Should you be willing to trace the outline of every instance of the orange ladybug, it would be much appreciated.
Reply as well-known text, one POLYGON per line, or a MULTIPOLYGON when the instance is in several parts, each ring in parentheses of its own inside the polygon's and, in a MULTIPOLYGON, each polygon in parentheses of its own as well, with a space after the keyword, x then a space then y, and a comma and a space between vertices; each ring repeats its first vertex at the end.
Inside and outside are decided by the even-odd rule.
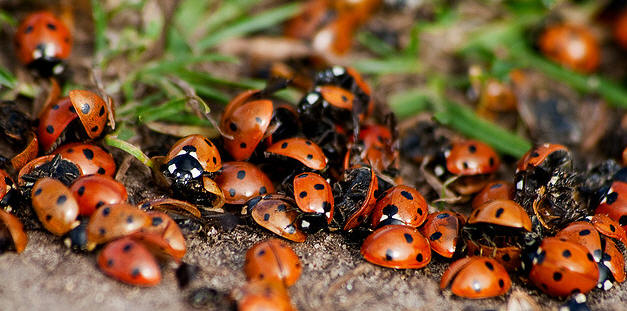
POLYGON ((202 135, 194 134, 182 138, 175 143, 171 148, 166 157, 165 162, 168 163, 173 160, 177 156, 183 154, 188 154, 195 158, 200 164, 204 171, 209 173, 213 173, 221 169, 222 165, 221 158, 218 150, 214 144, 208 139, 202 135))
POLYGON ((279 141, 271 146, 266 150, 266 154, 271 155, 278 155, 297 160, 307 167, 316 170, 322 170, 327 166, 328 161, 324 153, 320 147, 312 141, 302 138, 294 137, 296 138, 290 138, 279 141))
POLYGON ((373 170, 368 167, 360 167, 345 171, 341 180, 334 185, 338 192, 335 196, 335 206, 334 217, 330 226, 331 229, 341 229, 345 231, 349 231, 359 226, 365 222, 375 206, 376 199, 374 194, 378 188, 378 180, 373 170))
POLYGON ((513 200, 514 198, 514 187, 512 183, 500 180, 488 183, 480 192, 475 195, 472 202, 472 208, 474 209, 478 207, 487 202, 498 199, 513 200))
POLYGON ((517 228, 521 228, 527 231, 532 231, 532 225, 531 220, 526 211, 517 203, 511 200, 494 200, 485 203, 474 210, 468 219, 468 224, 485 223, 507 227, 517 228))
POLYGON ((598 232, 591 223, 584 221, 578 221, 570 224, 558 232, 554 237, 573 242, 585 247, 592 256, 596 262, 600 262, 603 252, 601 242, 601 238, 598 232))
POLYGON ((311 213, 321 215, 326 218, 328 224, 330 223, 333 217, 334 205, 334 199, 332 189, 328 182, 321 176, 315 173, 308 172, 306 173, 302 173, 293 178, 293 190, 296 203, 300 210, 306 213, 311 213))
POLYGON ((107 175, 88 175, 86 176, 82 176, 76 179, 70 188, 72 193, 76 199, 79 206, 79 215, 90 216, 98 208, 106 204, 111 204, 124 203, 128 198, 125 186, 107 175))
POLYGON ((98 265, 104 273, 117 280, 128 284, 140 286, 154 286, 160 283, 161 279, 161 271, 155 259, 149 251, 141 244, 128 237, 124 237, 115 241, 111 242, 105 246, 98 256, 98 265))
POLYGON ((44 177, 37 181, 34 185, 31 194, 33 208, 44 227, 52 233, 59 236, 63 235, 79 225, 77 218, 79 213, 79 207, 70 190, 62 183, 55 179, 44 177))
POLYGON ((584 73, 592 73, 598 68, 600 61, 600 47, 598 41, 590 31, 586 27, 564 24, 549 26, 540 37, 538 44, 541 51, 548 58, 572 70, 584 73))
POLYGON ((236 289, 231 293, 232 298, 236 301, 237 306, 237 310, 242 311, 273 310, 278 311, 295 311, 296 309, 291 303, 288 291, 282 283, 257 280, 253 280, 246 283, 243 286, 236 289))
POLYGON ((241 94, 232 100, 226 107, 221 119, 220 126, 220 130, 226 134, 223 138, 225 148, 237 162, 248 159, 253 153, 257 146, 262 140, 267 129, 270 124, 274 110, 272 101, 265 99, 251 99, 262 92, 258 90, 251 92, 246 92, 241 94))
POLYGON ((140 229, 140 231, 132 234, 131 237, 136 240, 141 242, 150 249, 153 253, 166 255, 179 262, 186 253, 186 244, 185 239, 178 224, 173 219, 163 212, 153 211, 148 211, 147 214, 150 218, 150 222, 140 229))
POLYGON ((19 25, 16 33, 14 43, 18 58, 22 63, 38 69, 42 75, 47 76, 55 74, 60 74, 64 69, 61 61, 69 57, 72 49, 72 36, 69 30, 65 24, 50 12, 46 11, 40 11, 28 15, 19 25))
POLYGON ((289 197, 271 194, 254 198, 247 202, 247 210, 257 224, 286 239, 296 242, 304 242, 306 238, 306 234, 301 231, 297 224, 298 213, 294 203, 289 197))
POLYGON ((246 162, 224 162, 221 173, 215 179, 215 181, 222 191, 227 204, 243 204, 250 199, 259 195, 263 195, 275 192, 274 186, 266 174, 253 164, 246 162))
POLYGON ((24 251, 27 245, 28 241, 28 237, 24 231, 22 222, 16 217, 0 208, 0 254, 8 249, 13 248, 18 254, 24 251))
POLYGON ((445 152, 446 164, 446 168, 451 174, 465 176, 472 175, 489 174, 494 173, 498 168, 500 163, 500 159, 493 148, 482 142, 474 140, 454 142, 450 149, 445 152))
POLYGON ((428 215, 428 216, 423 226, 419 230, 425 237, 429 239, 430 246, 433 251, 443 257, 448 258, 452 258, 458 249, 458 242, 461 228, 465 222, 465 221, 462 215, 449 211, 443 211, 428 215))
POLYGON ((442 290, 450 286, 453 293, 458 296, 471 299, 475 299, 488 298, 502 295, 508 292, 511 286, 511 280, 507 272, 503 266, 494 259, 482 257, 467 257, 458 260, 451 264, 442 276, 440 286, 442 290))
POLYGON ((124 203, 117 203, 119 204, 105 205, 97 209, 92 215, 86 230, 87 232, 87 249, 91 251, 97 244, 101 244, 111 240, 137 232, 150 223, 151 219, 146 212, 131 205, 124 203))
POLYGON ((402 225, 387 225, 378 229, 366 238, 361 247, 361 253, 364 258, 371 263, 385 267, 399 269, 417 269, 425 266, 431 261, 431 251, 428 240, 418 232, 415 228, 402 225))
POLYGON ((625 245, 627 245, 627 234, 623 228, 618 222, 612 219, 608 216, 603 214, 596 214, 590 217, 590 221, 599 232, 605 236, 613 238, 621 242, 625 245))
POLYGON ((244 271, 248 280, 255 280, 277 282, 281 282, 288 286, 293 285, 298 279, 302 271, 302 267, 299 259, 295 252, 283 241, 276 239, 269 239, 256 244, 247 251, 244 267, 244 271))
POLYGON ((426 201, 416 189, 403 185, 399 185, 391 188, 384 192, 376 203, 371 215, 371 227, 376 228, 380 226, 391 224, 399 224, 406 225, 417 228, 423 224, 428 215, 428 206, 426 201))
POLYGON ((84 175, 98 174, 113 177, 116 171, 116 165, 112 155, 102 148, 96 145, 79 143, 69 143, 58 148, 51 154, 61 154, 62 157, 76 164, 84 175))

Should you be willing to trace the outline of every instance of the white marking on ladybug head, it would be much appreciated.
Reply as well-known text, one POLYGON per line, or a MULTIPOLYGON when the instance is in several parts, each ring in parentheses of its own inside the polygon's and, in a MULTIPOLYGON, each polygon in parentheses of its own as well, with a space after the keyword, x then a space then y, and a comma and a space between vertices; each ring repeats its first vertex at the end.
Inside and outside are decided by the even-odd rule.
POLYGON ((177 169, 176 164, 173 163, 168 166, 168 170, 171 174, 174 173, 175 170, 177 169))
POLYGON ((345 74, 345 68, 341 66, 334 66, 332 69, 332 71, 335 76, 339 76, 345 74))
POLYGON ((196 168, 192 168, 190 171, 191 174, 193 178, 195 178, 201 175, 202 173, 201 171, 196 168))
POLYGON ((523 181, 522 179, 520 180, 516 183, 516 189, 518 190, 522 190, 523 188, 523 181))
POLYGON ((310 93, 306 96, 306 100, 309 104, 313 104, 315 103, 319 100, 320 96, 316 93, 310 93))

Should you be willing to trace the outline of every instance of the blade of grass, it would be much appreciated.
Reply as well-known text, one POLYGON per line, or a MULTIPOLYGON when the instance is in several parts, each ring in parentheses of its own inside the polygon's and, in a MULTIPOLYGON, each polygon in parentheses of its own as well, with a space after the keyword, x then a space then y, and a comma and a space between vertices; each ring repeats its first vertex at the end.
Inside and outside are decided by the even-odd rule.
POLYGON ((363 31, 358 33, 357 38, 358 42, 360 43, 368 49, 379 56, 383 56, 384 57, 393 55, 397 52, 395 48, 386 42, 380 39, 372 33, 367 31, 363 31))
POLYGON ((260 1, 258 0, 232 0, 230 1, 223 1, 219 8, 213 12, 203 21, 199 25, 196 30, 197 33, 208 33, 213 31, 223 25, 227 25, 231 21, 243 15, 252 7, 260 1))
POLYGON ((300 3, 290 3, 272 9, 266 10, 259 14, 254 16, 242 18, 232 24, 225 27, 215 32, 210 34, 197 43, 197 48, 202 51, 206 50, 226 39, 242 36, 254 32, 276 25, 290 18, 300 11, 301 5, 300 3))
POLYGON ((525 139, 506 130, 498 126, 493 123, 482 119, 476 115, 473 111, 468 108, 452 102, 444 101, 443 103, 444 111, 439 112, 434 115, 435 119, 442 124, 452 128, 469 137, 480 140, 490 145, 500 152, 519 158, 527 152, 531 147, 531 143, 525 139))
POLYGON ((10 89, 14 89, 16 87, 17 81, 16 77, 9 71, 5 68, 1 66, 0 67, 0 86, 2 86, 6 87, 10 89))
POLYGON ((104 55, 105 50, 107 46, 106 41, 106 30, 107 24, 106 13, 102 5, 101 1, 97 0, 91 0, 92 12, 94 23, 94 49, 95 55, 97 55, 96 59, 101 59, 104 55))
POLYGON ((162 119, 162 118, 182 112, 185 108, 187 99, 183 98, 184 99, 177 99, 171 100, 161 105, 154 107, 150 107, 146 109, 141 109, 137 112, 138 118, 141 123, 145 123, 162 119))
POLYGON ((389 106, 398 118, 402 119, 403 118, 409 117, 418 113, 432 108, 431 101, 431 96, 423 89, 415 89, 404 92, 395 94, 389 99, 389 106))
POLYGON ((399 57, 391 57, 386 59, 376 59, 372 58, 356 60, 351 64, 360 72, 366 74, 380 74, 403 73, 420 73, 422 67, 417 58, 399 57))

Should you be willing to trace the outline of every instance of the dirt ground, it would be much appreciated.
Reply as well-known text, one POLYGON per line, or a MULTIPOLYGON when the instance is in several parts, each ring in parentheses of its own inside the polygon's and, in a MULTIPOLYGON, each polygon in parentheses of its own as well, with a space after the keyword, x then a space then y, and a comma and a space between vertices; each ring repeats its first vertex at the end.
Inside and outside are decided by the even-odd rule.
MULTIPOLYGON (((125 285, 105 276, 97 268, 95 254, 74 253, 65 247, 61 239, 42 231, 28 230, 30 240, 26 251, 19 255, 9 252, 0 256, 0 310, 171 310, 220 310, 225 308, 213 302, 194 308, 188 298, 193 291, 202 287, 208 287, 225 294, 246 281, 242 269, 246 250, 257 242, 274 236, 260 227, 243 224, 228 232, 211 224, 199 233, 187 233, 188 251, 182 261, 202 268, 195 278, 184 290, 178 287, 175 275, 176 265, 172 263, 163 267, 163 279, 160 285, 152 288, 141 288, 125 285)), ((396 270, 371 265, 361 258, 359 252, 360 242, 351 240, 340 234, 331 234, 322 232, 308 237, 305 243, 289 243, 300 257, 303 264, 302 276, 290 290, 292 301, 300 310, 506 310, 509 295, 499 298, 474 301, 455 297, 448 291, 439 291, 439 279, 449 263, 435 258, 426 268, 418 270, 396 270)), ((129 189, 131 202, 155 195, 148 171, 141 168, 139 162, 134 162, 123 180, 129 189)), ((595 291, 588 296, 592 310, 624 310, 627 299, 627 287, 619 286, 604 293, 595 291)), ((524 290, 544 309, 556 309, 561 302, 523 286, 516 280, 511 291, 524 290)))

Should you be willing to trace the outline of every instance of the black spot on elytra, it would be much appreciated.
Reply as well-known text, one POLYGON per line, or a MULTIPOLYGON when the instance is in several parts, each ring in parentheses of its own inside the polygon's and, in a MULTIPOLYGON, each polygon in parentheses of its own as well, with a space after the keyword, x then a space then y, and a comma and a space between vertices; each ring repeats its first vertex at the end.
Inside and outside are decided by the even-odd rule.
POLYGON ((255 117, 255 122, 259 124, 263 123, 262 122, 262 119, 258 117, 255 117))
POLYGON ((48 223, 52 218, 53 217, 49 214, 48 213, 45 217, 45 219, 48 223))
POLYGON ((618 222, 619 222, 620 227, 621 226, 623 226, 627 225, 627 215, 624 215, 620 217, 618 222))
POLYGON ((419 262, 422 262, 424 258, 422 254, 420 253, 416 256, 416 260, 419 262))
POLYGON ((279 204, 277 207, 277 211, 282 212, 286 211, 287 209, 287 205, 285 204, 279 204))
POLYGON ((229 190, 229 194, 232 198, 233 197, 236 195, 236 190, 232 188, 230 189, 229 190))
POLYGON ((553 275, 553 280, 558 281, 560 281, 562 278, 562 274, 559 272, 555 272, 553 275))
POLYGON ((243 149, 245 149, 247 147, 246 143, 241 142, 243 143, 240 144, 240 148, 243 149))
POLYGON ((114 260, 112 259, 108 259, 107 261, 107 265, 108 267, 112 267, 114 264, 114 260))
POLYGON ((129 252, 132 248, 133 247, 132 243, 129 243, 125 244, 123 248, 123 252, 129 252))
POLYGON ((267 190, 265 186, 261 186, 263 187, 260 187, 259 193, 262 194, 266 194, 267 192, 267 190))
POLYGON ((241 170, 237 172, 237 178, 241 180, 243 180, 245 178, 246 174, 247 173, 243 170, 241 170))
POLYGON ((37 196, 41 194, 42 192, 42 188, 38 188, 34 193, 35 196, 37 196))
POLYGON ((571 257, 572 253, 570 252, 571 251, 567 249, 562 252, 563 257, 567 258, 571 257))
POLYGON ((495 161, 493 157, 490 157, 489 160, 489 165, 492 166, 495 164, 495 161))
POLYGON ((413 200, 414 199, 412 194, 406 191, 401 191, 401 195, 407 199, 409 200, 413 200))
POLYGON ((264 221, 268 221, 270 218, 270 214, 266 213, 263 217, 264 221))
POLYGON ((441 238, 442 237, 442 233, 438 231, 430 235, 429 239, 432 241, 435 241, 441 238))
POLYGON ((105 111, 105 110, 104 106, 100 108, 99 112, 99 116, 102 117, 104 115, 105 111))
POLYGON ((160 217, 153 217, 152 220, 152 226, 159 226, 162 222, 163 224, 163 219, 160 217))
POLYGON ((499 287, 502 288, 503 288, 505 284, 503 279, 499 279, 498 284, 499 282, 499 287))
POLYGON ((490 189, 494 189, 502 187, 502 184, 498 183, 492 185, 491 184, 490 189))
POLYGON ((100 229, 99 227, 99 232, 100 236, 104 236, 106 232, 106 231, 105 229, 101 227, 100 229))
POLYGON ((508 262, 512 259, 511 258, 510 255, 506 253, 507 254, 505 254, 501 257, 503 261, 508 262))
POLYGON ((82 107, 80 108, 82 113, 84 114, 88 114, 90 112, 91 108, 92 107, 88 104, 84 104, 80 106, 82 107))
POLYGON ((82 186, 77 190, 78 195, 81 196, 84 194, 85 188, 86 187, 82 186))
POLYGON ((232 122, 230 122, 229 126, 230 130, 234 132, 237 131, 238 128, 236 124, 232 122))
POLYGON ((470 145, 468 149, 469 149, 470 153, 475 153, 476 151, 477 150, 475 145, 470 145))
POLYGON ((586 236, 590 234, 591 232, 590 230, 586 229, 579 231, 579 236, 586 236))
POLYGON ((606 200, 607 204, 611 205, 612 204, 616 201, 618 197, 618 193, 617 192, 613 192, 609 194, 608 194, 606 198, 606 200))
POLYGON ((54 110, 58 110, 60 106, 57 104, 56 104, 51 108, 54 110))
POLYGON ((305 140, 305 144, 309 146, 313 145, 312 144, 312 142, 307 140, 306 142, 305 140))
POLYGON ((62 195, 57 198, 57 205, 60 205, 66 202, 67 201, 67 197, 66 195, 62 195))
POLYGON ((322 184, 315 184, 314 187, 315 190, 324 190, 325 186, 322 184))
POLYGON ((419 215, 423 215, 423 212, 421 208, 418 208, 417 211, 418 216, 419 215))
POLYGON ((308 197, 307 196, 307 192, 305 191, 303 191, 299 193, 299 197, 302 198, 308 197))
POLYGON ((592 254, 588 253, 587 252, 587 257, 589 261, 594 262, 594 258, 593 258, 592 254))
POLYGON ((99 208, 105 204, 103 201, 99 201, 96 205, 96 208, 99 208))
POLYGON ((462 164, 464 169, 468 169, 469 167, 467 162, 463 162, 462 164))
POLYGON ((287 148, 288 144, 287 142, 283 142, 281 146, 282 150, 283 149, 287 148))
POLYGON ((309 154, 305 157, 309 160, 312 160, 313 159, 313 155, 311 154, 309 154))
POLYGON ((487 268, 491 271, 494 271, 494 267, 492 263, 488 261, 486 261, 485 264, 487 268))
POLYGON ((85 157, 89 160, 92 160, 94 157, 94 153, 91 149, 85 148, 84 150, 83 148, 83 153, 85 157))
POLYGON ((52 134, 54 131, 54 127, 52 125, 48 125, 46 128, 46 132, 50 134, 52 134))
POLYGON ((50 30, 52 31, 56 31, 57 28, 56 25, 55 25, 51 23, 47 23, 46 27, 50 30))
POLYGON ((108 216, 110 213, 110 209, 109 207, 105 207, 103 210, 102 214, 104 215, 102 216, 108 216))
POLYGON ((258 256, 263 256, 265 254, 265 250, 261 250, 258 252, 258 256))
POLYGON ((504 211, 504 208, 500 208, 496 210, 495 216, 496 218, 500 218, 502 215, 504 211))
POLYGON ((609 225, 610 231, 615 232, 616 230, 615 226, 611 224, 609 225))
POLYGON ((128 217, 127 215, 126 222, 129 224, 133 223, 134 220, 132 215, 129 215, 128 217))
POLYGON ((91 128, 91 131, 94 132, 98 131, 99 127, 97 126, 95 126, 91 128))
POLYGON ((393 260, 393 256, 394 254, 392 250, 391 249, 387 249, 389 250, 386 250, 385 260, 389 261, 392 260, 393 260))
POLYGON ((539 153, 535 151, 531 153, 531 157, 534 158, 539 156, 539 153))
POLYGON ((413 237, 408 233, 406 233, 405 232, 404 237, 408 244, 409 243, 411 244, 413 241, 413 237))
POLYGON ((131 277, 133 278, 137 278, 139 276, 140 272, 139 268, 134 268, 131 273, 131 277))
POLYGON ((344 95, 342 95, 341 98, 343 102, 347 102, 348 100, 348 98, 344 95))
POLYGON ((436 219, 441 219, 448 218, 450 215, 446 213, 441 213, 443 214, 438 214, 436 217, 436 219))
POLYGON ((105 169, 101 167, 97 170, 97 172, 98 174, 103 175, 106 173, 105 169))
POLYGON ((24 32, 26 34, 28 34, 32 32, 34 28, 32 27, 34 26, 30 25, 28 26, 27 26, 24 32))

